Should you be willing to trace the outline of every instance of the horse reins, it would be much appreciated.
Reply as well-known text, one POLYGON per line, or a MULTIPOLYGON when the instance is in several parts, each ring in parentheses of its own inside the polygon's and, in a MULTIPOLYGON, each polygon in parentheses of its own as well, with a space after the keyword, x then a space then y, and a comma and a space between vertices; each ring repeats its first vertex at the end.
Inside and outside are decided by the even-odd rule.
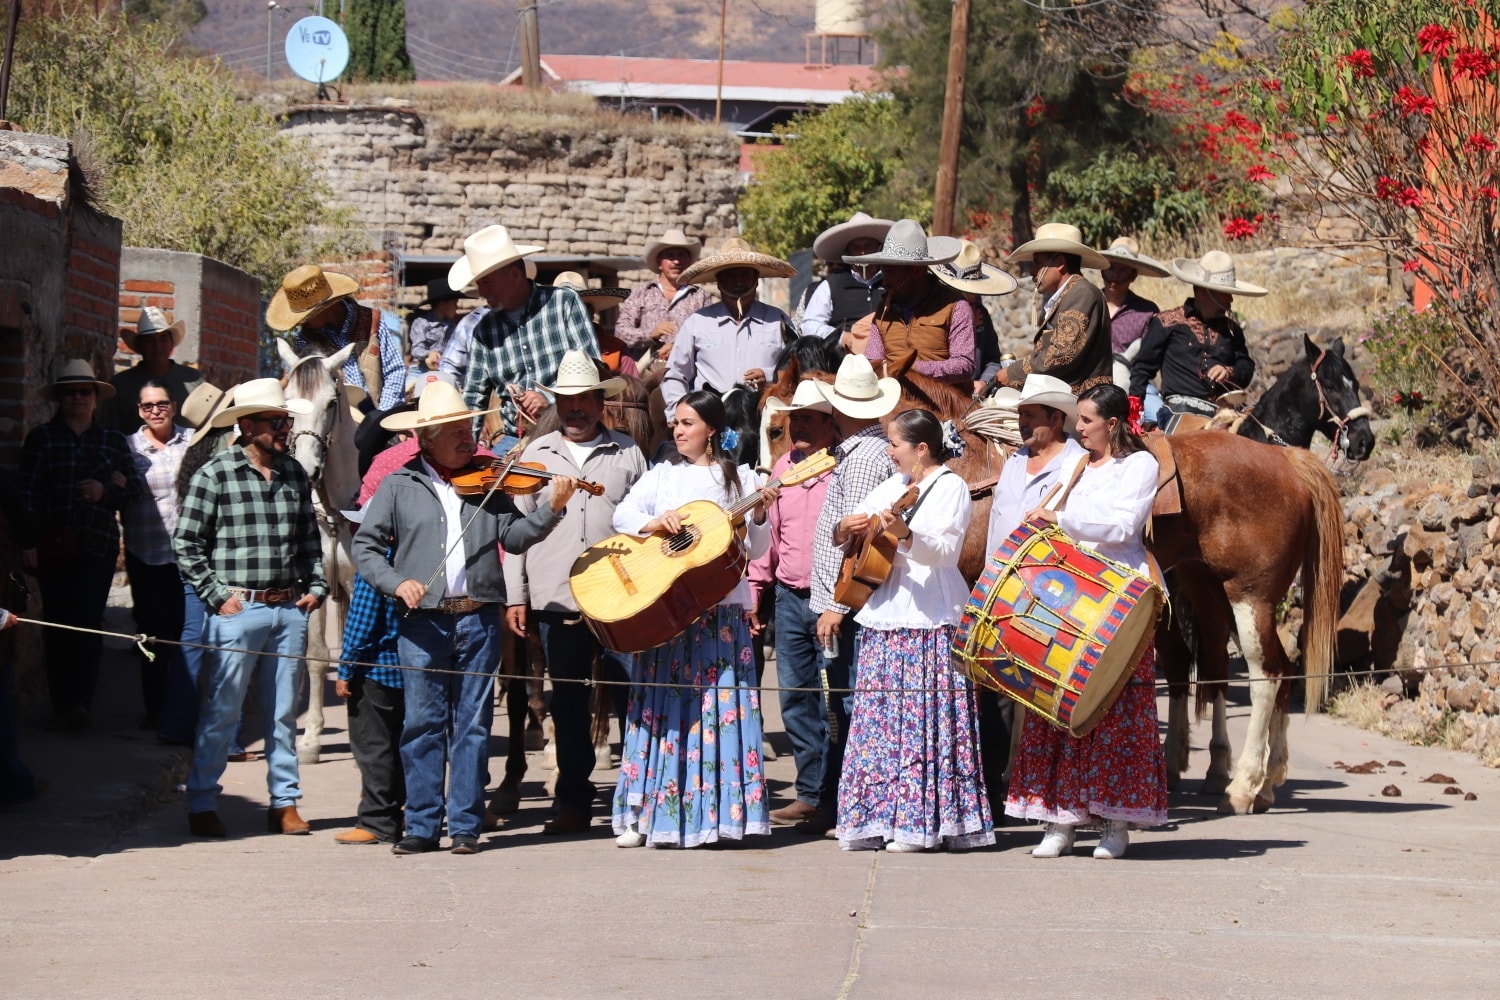
POLYGON ((1320 423, 1325 417, 1335 425, 1329 459, 1332 460, 1340 451, 1341 441, 1346 425, 1356 419, 1369 418, 1372 414, 1369 408, 1361 405, 1350 410, 1341 417, 1329 403, 1317 375, 1317 370, 1329 353, 1326 349, 1320 349, 1319 356, 1310 367, 1310 376, 1316 391, 1320 406, 1318 418, 1320 423))

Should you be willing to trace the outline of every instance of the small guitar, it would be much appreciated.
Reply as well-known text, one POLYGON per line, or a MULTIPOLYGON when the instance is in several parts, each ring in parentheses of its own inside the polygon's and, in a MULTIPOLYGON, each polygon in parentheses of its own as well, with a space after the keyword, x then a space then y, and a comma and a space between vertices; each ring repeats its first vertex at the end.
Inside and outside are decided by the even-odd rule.
POLYGON ((683 530, 673 534, 658 532, 645 537, 619 533, 585 550, 572 565, 569 586, 585 621, 604 646, 620 652, 638 652, 670 641, 731 592, 748 567, 744 518, 761 500, 766 488, 796 485, 833 469, 838 458, 825 449, 803 460, 726 510, 710 500, 694 501, 678 508, 683 530))
MULTIPOLYGON (((853 612, 863 608, 875 590, 889 578, 894 566, 894 557, 900 540, 883 526, 879 517, 872 517, 863 535, 852 543, 845 553, 833 594, 836 603, 848 606, 853 612)), ((898 516, 914 506, 919 497, 918 487, 913 485, 889 507, 889 513, 898 516)))

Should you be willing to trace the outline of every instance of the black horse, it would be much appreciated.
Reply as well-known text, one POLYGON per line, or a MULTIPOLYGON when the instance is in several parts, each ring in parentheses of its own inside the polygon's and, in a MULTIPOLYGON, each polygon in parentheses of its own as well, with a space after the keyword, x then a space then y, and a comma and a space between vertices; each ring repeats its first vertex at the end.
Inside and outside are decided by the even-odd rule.
POLYGON ((1315 431, 1321 432, 1338 446, 1345 456, 1355 461, 1364 461, 1372 453, 1375 441, 1369 420, 1370 413, 1360 400, 1358 380, 1345 357, 1343 339, 1337 340, 1325 351, 1304 334, 1306 354, 1280 376, 1259 400, 1237 431, 1240 435, 1261 442, 1309 448, 1315 431))

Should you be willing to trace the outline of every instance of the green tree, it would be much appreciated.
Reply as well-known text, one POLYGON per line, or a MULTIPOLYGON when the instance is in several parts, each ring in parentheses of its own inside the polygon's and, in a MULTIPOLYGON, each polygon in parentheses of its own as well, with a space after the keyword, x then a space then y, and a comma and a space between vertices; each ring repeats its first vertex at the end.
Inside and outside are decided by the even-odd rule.
POLYGON ((95 14, 88 3, 63 4, 55 16, 24 21, 18 42, 10 115, 28 131, 71 137, 90 162, 92 194, 102 209, 122 219, 126 244, 200 253, 227 262, 272 283, 297 264, 342 253, 357 240, 351 212, 331 206, 331 191, 303 148, 284 137, 268 112, 238 96, 229 78, 210 63, 179 56, 174 33, 162 23, 131 24, 115 12, 95 14))
POLYGON ((861 96, 819 111, 798 116, 785 126, 775 127, 776 138, 753 152, 757 172, 737 207, 749 242, 782 257, 809 246, 819 232, 861 210, 879 215, 924 217, 930 213, 930 191, 904 197, 889 189, 901 165, 893 139, 896 125, 892 101, 861 96))
MULTIPOLYGON (((1029 0, 993 0, 972 5, 958 181, 958 215, 986 213, 1008 223, 1017 242, 1032 237, 1033 194, 1043 189, 1053 169, 1088 164, 1103 147, 1143 144, 1156 126, 1119 97, 1129 54, 1121 41, 1138 36, 1157 5, 1150 0, 1130 5, 1092 5, 1087 33, 1080 30, 1065 6, 1056 16, 1029 0)), ((896 126, 905 147, 902 166, 889 186, 896 191, 931 190, 935 178, 945 90, 952 0, 910 0, 896 9, 881 31, 883 62, 903 69, 888 78, 895 105, 896 126)))
POLYGON ((208 11, 203 0, 129 0, 121 5, 122 9, 132 22, 160 22, 184 34, 203 20, 208 11))
POLYGON ((352 81, 389 82, 408 82, 416 77, 406 45, 406 16, 404 0, 346 0, 343 10, 343 27, 349 39, 350 55, 346 78, 352 81))

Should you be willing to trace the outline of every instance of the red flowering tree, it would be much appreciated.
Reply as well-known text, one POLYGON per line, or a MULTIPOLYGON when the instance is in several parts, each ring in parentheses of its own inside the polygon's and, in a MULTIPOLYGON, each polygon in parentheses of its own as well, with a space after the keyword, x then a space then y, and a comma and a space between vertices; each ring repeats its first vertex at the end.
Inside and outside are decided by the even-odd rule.
POLYGON ((1500 2, 1493 0, 1311 0, 1303 10, 1279 23, 1275 49, 1262 74, 1270 85, 1245 88, 1269 156, 1325 215, 1360 219, 1364 231, 1356 237, 1320 244, 1333 250, 1376 249, 1395 259, 1418 279, 1417 306, 1432 305, 1451 338, 1438 361, 1456 387, 1492 428, 1500 428, 1500 409, 1494 402, 1500 389, 1500 93, 1500 2))

